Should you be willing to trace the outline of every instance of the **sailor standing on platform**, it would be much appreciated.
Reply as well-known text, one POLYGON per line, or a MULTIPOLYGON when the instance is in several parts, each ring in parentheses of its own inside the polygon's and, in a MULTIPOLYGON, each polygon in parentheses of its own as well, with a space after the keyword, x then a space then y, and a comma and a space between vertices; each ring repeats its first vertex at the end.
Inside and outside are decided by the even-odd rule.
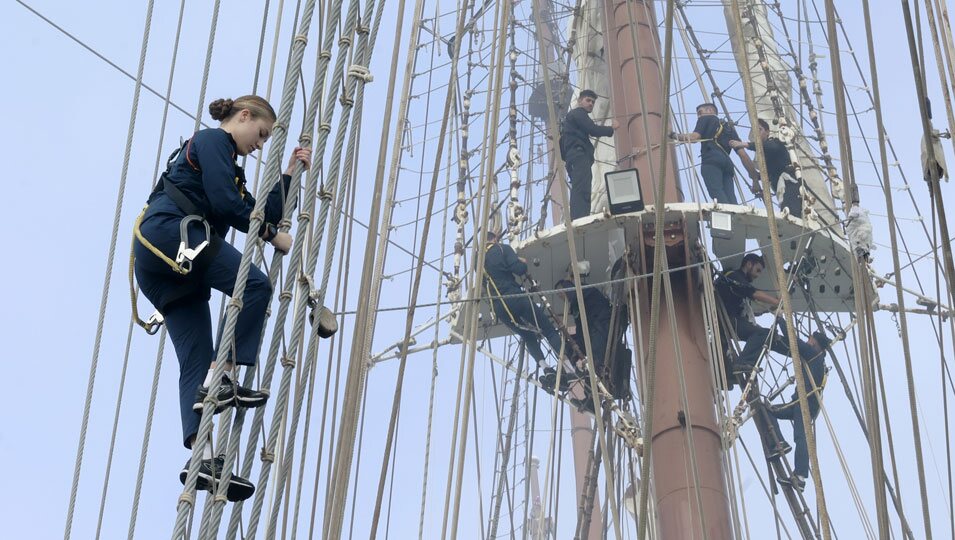
MULTIPOLYGON (((527 263, 525 259, 518 256, 511 247, 500 243, 500 232, 493 227, 488 231, 484 265, 485 275, 485 295, 491 305, 497 319, 513 330, 522 340, 527 351, 535 360, 538 366, 547 372, 554 371, 544 363, 546 356, 541 348, 540 337, 544 337, 550 345, 556 356, 560 351, 563 342, 559 333, 541 307, 533 301, 526 290, 515 280, 515 275, 522 276, 527 273, 527 263)), ((568 348, 568 356, 572 356, 568 348)))
MULTIPOLYGON (((599 290, 593 287, 587 287, 582 289, 591 345, 594 357, 593 365, 596 373, 602 375, 606 357, 608 345, 610 341, 611 319, 612 312, 609 299, 599 290)), ((555 284, 555 289, 571 289, 569 290, 561 290, 561 295, 569 307, 569 313, 575 321, 577 333, 573 336, 581 351, 586 351, 583 335, 582 316, 576 293, 573 289, 575 285, 571 279, 562 279, 555 284)))
MULTIPOLYGON (((800 190, 802 182, 796 178, 795 172, 788 149, 782 141, 774 137, 770 137, 769 125, 764 119, 759 119, 759 136, 763 143, 767 169, 767 177, 774 195, 779 198, 781 192, 780 209, 788 208, 790 216, 802 218, 802 200, 800 190)), ((743 149, 756 150, 755 144, 750 142, 730 141, 731 146, 735 149, 743 149)), ((753 187, 755 192, 760 192, 758 185, 753 187)))
MULTIPOLYGON (((717 117, 718 109, 713 103, 704 103, 696 107, 698 119, 693 131, 689 133, 670 132, 669 139, 685 142, 701 142, 701 174, 711 200, 727 204, 738 204, 734 186, 734 166, 730 158, 730 151, 742 143, 733 125, 717 117)), ((743 149, 735 150, 753 182, 759 182, 758 169, 743 149)), ((758 190, 754 184, 754 193, 758 190)))
POLYGON ((593 109, 598 95, 592 90, 586 89, 580 92, 577 102, 577 106, 566 115, 561 123, 559 146, 571 184, 570 207, 571 218, 576 219, 590 215, 591 211, 592 171, 595 149, 589 137, 611 137, 619 126, 617 121, 613 120, 611 126, 597 126, 589 116, 593 109))
MULTIPOLYGON (((266 100, 250 94, 236 99, 219 99, 209 104, 210 117, 221 122, 218 128, 199 130, 173 154, 145 209, 135 223, 135 275, 143 293, 163 316, 180 364, 179 393, 184 446, 192 448, 199 429, 200 416, 210 388, 215 389, 216 414, 231 406, 250 408, 264 406, 269 394, 237 385, 234 364, 254 367, 263 332, 263 327, 272 289, 267 276, 254 265, 250 267, 235 330, 235 339, 222 381, 212 381, 216 352, 209 306, 211 288, 232 295, 243 254, 224 240, 231 227, 247 234, 255 199, 246 190, 245 174, 235 159, 262 149, 272 132, 277 115, 266 100)), ((277 230, 295 163, 301 161, 307 169, 311 160, 311 149, 295 148, 285 174, 268 196, 263 226, 251 232, 284 254, 291 248, 292 236, 277 230)), ((210 439, 204 444, 197 489, 210 490, 222 472, 223 457, 213 458, 210 439)), ((228 490, 229 501, 250 498, 255 488, 248 480, 232 475, 228 490)), ((179 478, 184 483, 189 466, 188 461, 179 478)))

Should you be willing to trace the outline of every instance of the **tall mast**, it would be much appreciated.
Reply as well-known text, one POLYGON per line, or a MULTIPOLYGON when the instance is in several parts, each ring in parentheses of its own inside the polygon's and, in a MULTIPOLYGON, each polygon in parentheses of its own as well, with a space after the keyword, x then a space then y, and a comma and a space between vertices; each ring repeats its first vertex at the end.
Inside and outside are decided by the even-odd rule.
MULTIPOLYGON (((651 464, 657 513, 658 537, 663 540, 693 538, 728 539, 732 537, 726 488, 722 472, 721 437, 716 418, 710 368, 706 353, 708 349, 696 271, 665 274, 672 282, 673 304, 672 318, 665 302, 649 307, 646 294, 637 316, 649 319, 651 309, 661 309, 657 337, 656 388, 652 414, 652 432, 643 434, 652 444, 651 464), (684 410, 678 362, 682 362, 687 410, 684 410), (695 460, 700 486, 694 485, 694 474, 686 474, 695 460), (690 446, 686 430, 692 428, 694 448, 690 446)), ((654 202, 654 187, 660 167, 658 150, 671 126, 661 125, 666 100, 663 91, 661 48, 653 15, 652 0, 603 0, 605 27, 604 38, 610 76, 612 108, 621 126, 614 135, 618 169, 635 168, 639 170, 642 193, 649 208, 654 202)), ((676 231, 675 242, 666 241, 669 267, 681 266, 690 251, 679 239, 685 236, 683 223, 667 223, 667 229, 676 231)), ((675 163, 671 161, 667 169, 664 202, 680 202, 682 198, 675 163)), ((649 231, 643 238, 628 238, 631 249, 644 250, 639 258, 646 260, 652 255, 653 234, 649 231)))

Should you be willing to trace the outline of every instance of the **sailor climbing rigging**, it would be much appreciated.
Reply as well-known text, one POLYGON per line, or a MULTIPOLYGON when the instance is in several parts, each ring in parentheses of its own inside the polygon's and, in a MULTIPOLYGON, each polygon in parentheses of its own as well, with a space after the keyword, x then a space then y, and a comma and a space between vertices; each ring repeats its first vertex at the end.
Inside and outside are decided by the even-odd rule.
MULTIPOLYGON (((162 315, 180 363, 179 392, 184 446, 193 448, 204 402, 213 388, 217 413, 231 406, 259 407, 265 404, 269 394, 237 385, 234 365, 255 366, 272 288, 266 275, 254 265, 250 269, 235 330, 235 344, 222 381, 212 381, 215 353, 209 304, 211 288, 232 295, 242 254, 224 239, 231 227, 247 233, 255 200, 246 190, 245 174, 235 160, 263 147, 270 136, 277 116, 267 100, 251 95, 234 99, 217 99, 208 106, 211 117, 222 122, 218 128, 198 131, 175 152, 135 226, 135 275, 143 293, 162 315)), ((311 149, 296 148, 285 174, 268 196, 263 227, 253 233, 284 254, 291 248, 292 236, 278 229, 294 165, 300 160, 307 169, 311 160, 311 149)), ((213 480, 221 474, 222 460, 212 456, 211 442, 204 441, 203 460, 199 470, 198 489, 212 490, 213 480)), ((232 475, 228 492, 229 500, 241 500, 251 496, 255 488, 248 480, 232 475)), ((189 463, 179 477, 184 482, 189 463)))
MULTIPOLYGON (((797 179, 788 149, 785 144, 777 138, 770 136, 769 124, 764 119, 759 119, 758 136, 762 139, 766 163, 768 180, 774 195, 778 196, 780 209, 788 209, 791 216, 802 217, 802 201, 801 192, 802 181, 797 179)), ((755 150, 755 144, 749 142, 731 141, 732 148, 755 150)))

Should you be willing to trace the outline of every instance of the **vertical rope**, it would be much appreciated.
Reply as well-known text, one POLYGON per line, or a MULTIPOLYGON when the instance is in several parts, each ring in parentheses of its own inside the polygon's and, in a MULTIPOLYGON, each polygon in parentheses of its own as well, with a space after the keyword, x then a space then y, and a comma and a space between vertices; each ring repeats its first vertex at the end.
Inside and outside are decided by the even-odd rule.
POLYGON ((96 374, 101 346, 107 304, 120 222, 128 172, 145 62, 152 20, 154 1, 148 0, 137 75, 132 104, 123 161, 118 190, 103 286, 98 320, 88 378, 87 391, 82 417, 64 534, 64 539, 69 540, 71 534, 88 427, 96 374))
MULTIPOLYGON (((763 187, 763 196, 773 248, 776 275, 780 281, 779 286, 781 301, 785 314, 789 346, 795 368, 797 391, 810 454, 812 474, 816 490, 817 503, 823 537, 826 540, 830 539, 830 527, 818 462, 815 453, 815 437, 809 413, 804 377, 804 366, 797 347, 790 294, 784 281, 786 274, 783 269, 783 260, 768 178, 764 174, 761 179, 763 187)), ((752 125, 756 125, 757 116, 749 62, 740 62, 742 69, 742 79, 750 121, 752 125)), ((738 33, 742 34, 742 23, 739 5, 739 0, 732 0, 733 21, 738 33)), ((767 170, 762 140, 757 137, 756 141, 759 170, 767 170)), ((843 93, 841 86, 837 85, 837 97, 843 93)))

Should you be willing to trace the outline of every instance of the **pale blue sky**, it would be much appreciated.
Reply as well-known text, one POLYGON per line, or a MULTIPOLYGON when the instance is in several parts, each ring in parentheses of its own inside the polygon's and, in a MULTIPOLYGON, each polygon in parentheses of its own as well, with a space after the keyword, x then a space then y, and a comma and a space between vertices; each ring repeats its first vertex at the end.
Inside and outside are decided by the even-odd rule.
MULTIPOLYGON (((3 271, 8 296, 0 330, 7 356, 7 382, 13 393, 0 422, 0 462, 6 463, 6 489, 0 492, 0 530, 8 538, 56 538, 62 534, 127 130, 133 82, 43 22, 17 2, 0 3, 0 42, 7 79, 0 89, 0 101, 8 110, 6 186, 8 249, 3 271)), ((131 223, 147 195, 156 158, 162 101, 144 91, 141 98, 112 282, 73 538, 92 538, 95 528, 129 312, 126 271, 131 223)), ((879 1, 874 20, 886 123, 923 214, 929 218, 928 197, 918 171, 920 128, 899 4, 879 1)), ((175 501, 181 488, 176 475, 187 455, 180 446, 175 357, 167 346, 137 531, 140 538, 167 538, 173 525, 175 501)), ((104 539, 125 536, 157 341, 135 329, 103 535, 104 539)), ((28 3, 131 73, 136 72, 146 3, 104 0, 88 3, 35 0, 28 3)), ((430 354, 412 356, 406 380, 392 516, 392 536, 403 539, 417 533, 430 354)), ((946 537, 945 452, 937 345, 925 317, 909 318, 922 417, 926 467, 936 537, 946 537)), ((261 1, 223 2, 206 103, 217 97, 235 97, 251 90, 261 17, 261 1)), ((891 316, 876 314, 906 512, 918 538, 921 524, 901 353, 891 316)), ((393 361, 371 371, 355 537, 366 536, 397 365, 393 361)), ((376 76, 366 98, 357 218, 366 223, 391 51, 395 3, 389 3, 371 70, 376 76)), ((457 347, 441 351, 426 537, 439 534, 458 364, 457 347)), ((212 3, 193 3, 187 9, 172 100, 195 112, 212 3)), ((873 512, 867 450, 838 383, 832 378, 826 402, 866 507, 873 512)), ((828 502, 841 539, 861 537, 861 530, 827 432, 818 424, 828 502)), ((157 2, 144 81, 161 92, 165 89, 179 2, 157 2)), ((490 366, 479 361, 476 385, 484 508, 487 514, 496 427, 490 366)), ((767 506, 748 472, 747 508, 754 538, 772 529, 767 506)), ((868 73, 859 1, 837 1, 863 68, 868 73)), ((477 537, 479 517, 471 454, 463 506, 461 538, 477 537)), ((889 244, 880 190, 862 186, 863 204, 872 210, 877 242, 889 244)), ((193 120, 171 110, 161 156, 192 131, 193 120)), ((356 290, 365 230, 356 226, 348 303, 350 311, 362 300, 356 290)), ((386 283, 383 306, 407 304, 409 273, 386 283)), ((404 314, 383 315, 374 349, 396 340, 404 314)), ((288 1, 272 100, 277 106, 289 40, 287 23, 293 8, 288 1)), ((902 220, 903 231, 913 252, 924 253, 928 245, 918 223, 902 220)), ((863 148, 855 147, 859 183, 877 185, 863 148)), ((564 475, 560 524, 572 524, 571 479, 564 475)), ((945 125, 932 59, 928 60, 937 124, 945 125)), ((916 216, 905 192, 895 192, 899 218, 916 216)), ((386 274, 407 269, 410 257, 392 251, 386 274)), ((877 250, 875 266, 881 274, 892 269, 888 248, 877 250)), ((413 227, 396 230, 394 240, 415 250, 413 227)), ((416 211, 410 203, 398 208, 397 224, 413 219, 416 211)), ((305 81, 311 87, 314 39, 305 58, 305 81)), ((437 285, 430 275, 420 297, 431 302, 437 285)), ((538 433, 535 453, 544 459, 547 432, 538 433)), ((849 92, 860 109, 868 108, 863 92, 854 88, 849 92)), ((930 265, 921 264, 919 274, 934 288, 930 265)), ((329 355, 319 352, 319 380, 323 380, 329 355)), ((299 99, 291 133, 297 135, 302 116, 299 99)), ((846 55, 847 83, 859 81, 846 55)), ((882 302, 895 302, 893 290, 881 289, 882 302)), ((824 78, 828 72, 828 57, 819 60, 824 78)), ((835 122, 827 116, 827 130, 834 138, 835 122)), ((428 253, 439 254, 437 234, 428 253)), ((141 301, 141 313, 150 313, 148 302, 141 301)), ((302 509, 307 529, 307 497, 302 509)), ((263 67, 261 89, 269 72, 263 67)), ((547 429, 543 415, 537 429, 547 429)), ((758 445, 750 432, 750 449, 758 445)), ((911 271, 906 284, 914 289, 911 271)))

